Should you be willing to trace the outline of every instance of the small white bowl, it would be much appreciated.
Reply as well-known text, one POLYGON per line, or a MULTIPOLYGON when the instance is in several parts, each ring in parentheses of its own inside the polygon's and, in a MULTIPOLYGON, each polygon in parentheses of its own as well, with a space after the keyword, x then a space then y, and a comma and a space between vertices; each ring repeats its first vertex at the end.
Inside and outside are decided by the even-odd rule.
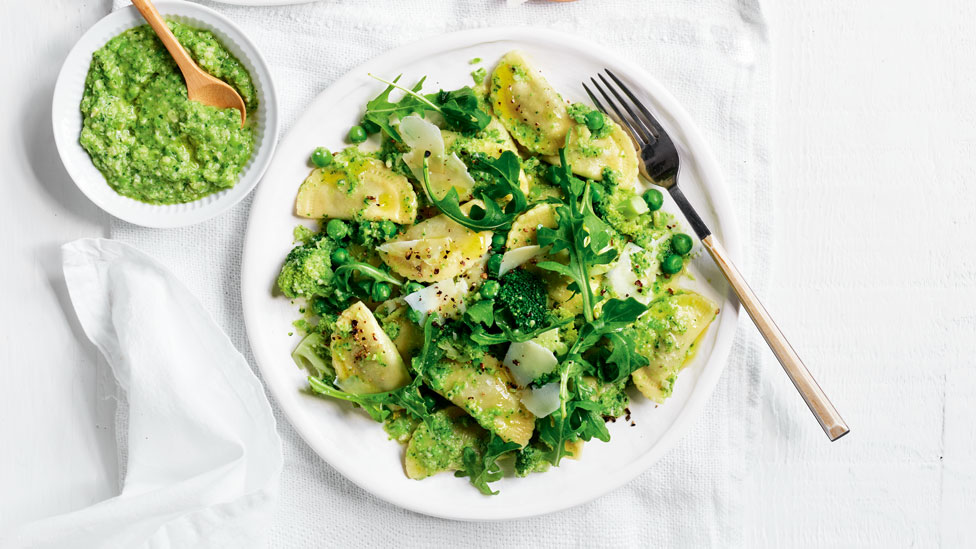
POLYGON ((158 0, 155 4, 162 15, 191 26, 212 31, 225 47, 245 65, 256 87, 259 103, 257 112, 248 115, 256 120, 255 143, 251 159, 242 170, 239 180, 233 187, 185 204, 163 205, 148 204, 121 195, 111 188, 79 141, 83 122, 80 106, 93 53, 113 38, 127 30, 146 23, 133 5, 117 10, 102 19, 87 31, 71 50, 62 67, 54 91, 52 115, 55 140, 62 162, 75 183, 86 196, 105 211, 121 219, 142 226, 164 228, 184 226, 205 221, 229 209, 254 189, 266 170, 273 156, 279 130, 277 97, 269 69, 259 51, 240 29, 224 16, 209 8, 183 1, 158 0))

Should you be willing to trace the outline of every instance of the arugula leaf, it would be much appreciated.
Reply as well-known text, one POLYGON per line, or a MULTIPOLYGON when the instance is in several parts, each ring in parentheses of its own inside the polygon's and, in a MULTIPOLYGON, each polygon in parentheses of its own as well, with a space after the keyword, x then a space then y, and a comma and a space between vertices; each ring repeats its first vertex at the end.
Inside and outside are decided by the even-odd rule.
POLYGON ((334 270, 334 274, 337 280, 337 286, 341 287, 343 285, 348 289, 350 278, 356 272, 374 281, 380 281, 389 283, 400 287, 401 282, 388 273, 383 271, 372 265, 362 262, 352 261, 341 265, 334 270))
POLYGON ((438 347, 434 342, 434 336, 433 325, 434 315, 428 315, 424 323, 423 330, 424 339, 421 351, 411 362, 411 368, 415 371, 416 377, 415 381, 425 375, 428 369, 436 364, 443 355, 443 350, 438 347))
POLYGON ((389 409, 385 407, 389 400, 388 393, 357 395, 345 392, 335 388, 329 385, 317 378, 309 376, 308 380, 311 389, 314 393, 354 403, 358 405, 369 414, 372 419, 378 422, 382 422, 388 417, 390 413, 389 409))
POLYGON ((396 84, 403 75, 399 75, 392 82, 388 82, 388 87, 375 98, 366 104, 366 110, 363 120, 376 124, 393 139, 398 142, 402 142, 402 138, 390 121, 392 116, 401 119, 413 113, 423 114, 427 106, 419 100, 417 94, 420 90, 426 77, 420 79, 408 93, 396 103, 390 102, 389 95, 396 88, 405 89, 396 84))
POLYGON ((477 231, 494 230, 509 224, 520 214, 527 209, 527 200, 518 185, 518 176, 520 168, 518 156, 510 151, 505 151, 499 159, 484 159, 480 161, 485 166, 484 170, 493 174, 492 181, 488 188, 477 191, 476 194, 484 206, 473 205, 467 215, 463 212, 456 189, 452 187, 443 197, 438 198, 431 187, 429 175, 429 151, 426 151, 423 163, 423 185, 426 193, 437 208, 449 218, 470 229, 477 231), (494 199, 509 196, 513 198, 503 210, 494 199), (512 173, 513 163, 515 167, 514 177, 512 173))
POLYGON ((571 350, 570 355, 576 354, 580 355, 597 343, 603 336, 620 330, 632 324, 647 310, 647 306, 638 301, 631 296, 625 300, 615 299, 609 300, 604 306, 600 317, 583 325, 579 330, 579 335, 571 350))
POLYGON ((633 372, 649 364, 649 359, 636 352, 636 345, 633 338, 629 338, 615 332, 608 335, 607 338, 612 346, 612 350, 598 366, 598 375, 604 382, 615 383, 622 381, 633 372))
MULTIPOLYGON (((593 437, 608 441, 609 436, 602 419, 591 404, 579 393, 582 381, 580 371, 584 367, 593 368, 582 357, 583 353, 594 346, 604 336, 616 336, 622 340, 616 332, 632 324, 648 308, 633 297, 626 300, 612 299, 605 304, 600 317, 584 324, 579 330, 577 339, 558 368, 560 379, 560 411, 548 422, 541 422, 540 435, 546 434, 542 439, 552 450, 552 463, 556 466, 565 454, 565 442, 577 439, 588 440, 593 437), (572 379, 575 393, 571 394, 570 383, 572 379)), ((625 344, 620 346, 620 353, 629 352, 628 361, 636 362, 641 360, 633 349, 625 344)), ((617 360, 622 360, 618 354, 617 360)))
POLYGON ((501 333, 492 333, 477 325, 471 325, 471 332, 470 337, 476 343, 483 345, 493 345, 514 342, 525 342, 553 329, 565 326, 573 322, 572 318, 566 319, 526 332, 518 329, 514 329, 499 317, 495 316, 494 323, 501 331, 501 333))
POLYGON ((480 131, 490 123, 491 118, 480 106, 476 95, 470 87, 465 87, 449 92, 441 91, 431 94, 423 95, 419 93, 426 76, 421 79, 412 89, 398 85, 399 76, 391 82, 382 79, 370 74, 375 79, 389 85, 380 95, 368 103, 364 120, 377 124, 395 141, 402 142, 402 138, 390 122, 390 117, 395 116, 400 119, 410 114, 416 113, 423 116, 426 111, 440 112, 449 128, 468 133, 480 131), (398 103, 389 102, 389 95, 393 89, 400 89, 406 94, 398 103))
POLYGON ((520 449, 520 445, 514 442, 506 442, 492 432, 483 452, 479 453, 472 447, 465 447, 462 454, 464 469, 454 472, 456 478, 469 477, 469 482, 485 495, 496 495, 499 491, 492 491, 488 484, 502 478, 503 474, 496 460, 505 454, 520 449))
POLYGON ((599 404, 588 399, 582 392, 584 384, 582 370, 577 363, 569 362, 560 372, 560 385, 561 415, 554 414, 536 423, 540 441, 550 448, 548 458, 552 464, 558 466, 561 459, 566 456, 565 443, 576 440, 586 441, 596 438, 605 442, 610 440, 610 436, 600 412, 599 404))
POLYGON ((464 314, 465 319, 476 325, 483 325, 488 328, 494 325, 494 312, 495 300, 482 300, 467 306, 464 314))
POLYGON ((338 309, 345 308, 351 298, 355 297, 365 300, 370 299, 370 293, 374 284, 380 282, 387 283, 400 287, 401 282, 388 273, 369 264, 356 261, 350 261, 335 268, 333 282, 334 288, 332 294, 323 297, 338 309))
POLYGON ((538 267, 567 276, 573 281, 571 288, 582 295, 584 316, 588 322, 594 321, 594 307, 597 301, 590 286, 590 267, 609 263, 617 257, 616 249, 609 247, 612 231, 594 212, 589 184, 573 175, 563 147, 559 152, 561 165, 552 167, 552 178, 563 190, 563 202, 556 207, 558 222, 556 229, 543 227, 538 229, 537 236, 540 247, 550 246, 552 254, 565 250, 569 253, 569 263, 565 265, 552 261, 538 262, 538 267))
POLYGON ((497 200, 511 195, 511 200, 506 206, 505 212, 513 217, 526 210, 528 205, 527 200, 520 186, 521 163, 517 154, 511 151, 504 151, 497 159, 481 153, 473 154, 471 171, 484 173, 494 183, 481 191, 489 198, 497 200))
POLYGON ((449 126, 464 132, 475 132, 483 130, 491 121, 491 117, 481 109, 476 95, 470 87, 466 86, 457 90, 446 92, 442 90, 436 93, 424 96, 439 107, 439 111, 444 117, 449 126))

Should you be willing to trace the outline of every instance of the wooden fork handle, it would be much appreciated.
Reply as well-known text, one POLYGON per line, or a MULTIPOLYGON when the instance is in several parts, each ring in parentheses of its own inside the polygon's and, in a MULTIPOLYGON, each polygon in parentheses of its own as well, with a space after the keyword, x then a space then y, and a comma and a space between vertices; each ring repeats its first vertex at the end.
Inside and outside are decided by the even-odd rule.
POLYGON ((836 440, 849 432, 849 428, 787 340, 741 274, 729 258, 727 252, 718 240, 711 234, 702 239, 703 244, 731 285, 740 302, 750 316, 793 383, 831 441, 836 440))
POLYGON ((184 76, 188 80, 200 72, 196 64, 182 46, 169 28, 164 19, 150 0, 132 0, 133 4, 155 32, 163 44, 176 62, 184 76))

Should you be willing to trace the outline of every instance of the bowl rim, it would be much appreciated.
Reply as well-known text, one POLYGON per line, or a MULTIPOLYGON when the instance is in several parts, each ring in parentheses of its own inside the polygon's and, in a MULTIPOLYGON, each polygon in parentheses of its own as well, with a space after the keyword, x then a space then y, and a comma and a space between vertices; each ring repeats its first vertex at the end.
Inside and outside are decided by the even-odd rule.
MULTIPOLYGON (((411 511, 446 519, 484 522, 516 519, 549 514, 589 502, 631 481, 670 451, 700 417, 727 364, 738 320, 739 306, 729 289, 719 322, 713 329, 719 330, 713 350, 698 378, 696 391, 652 449, 625 468, 608 473, 601 486, 572 497, 540 504, 529 510, 498 509, 475 517, 462 508, 447 508, 412 499, 411 494, 390 491, 342 460, 331 459, 334 450, 327 447, 308 423, 303 421, 302 402, 280 397, 281 391, 291 391, 271 369, 282 367, 281 357, 274 357, 262 331, 260 301, 248 298, 250 291, 264 291, 264 280, 247 267, 257 259, 261 236, 254 222, 259 208, 251 208, 242 257, 241 283, 244 319, 255 360, 264 381, 289 423, 318 456, 354 484, 387 502, 411 511)), ((694 153, 703 188, 711 195, 710 201, 720 222, 716 228, 733 259, 740 257, 740 242, 734 207, 718 163, 695 121, 671 93, 646 70, 609 48, 576 35, 535 27, 490 27, 452 32, 397 46, 366 61, 327 86, 304 109, 305 114, 328 96, 347 92, 366 72, 376 72, 377 67, 403 62, 449 49, 500 41, 546 42, 553 47, 564 46, 570 50, 585 49, 595 56, 610 60, 656 100, 664 111, 679 123, 685 146, 694 153)), ((294 140, 294 130, 281 140, 286 147, 294 140)), ((264 188, 254 197, 257 202, 272 189, 264 188)), ((283 148, 276 157, 276 163, 282 161, 283 148)))
POLYGON ((262 179, 274 156, 280 129, 277 93, 272 74, 261 52, 242 29, 221 13, 200 4, 176 0, 156 0, 155 5, 164 16, 199 20, 208 30, 215 33, 223 46, 232 52, 246 67, 259 95, 259 109, 249 117, 261 116, 255 130, 255 145, 249 160, 234 186, 187 203, 158 205, 143 202, 121 195, 112 189, 79 142, 81 126, 80 104, 85 78, 81 79, 81 91, 74 78, 76 71, 84 70, 85 76, 91 66, 91 54, 120 33, 146 23, 132 4, 113 11, 94 24, 79 38, 66 57, 58 74, 52 98, 52 122, 55 144, 63 165, 74 183, 85 196, 103 210, 115 217, 137 225, 154 228, 175 228, 203 222, 227 211, 250 194, 262 179), (73 124, 77 116, 78 125, 73 124))

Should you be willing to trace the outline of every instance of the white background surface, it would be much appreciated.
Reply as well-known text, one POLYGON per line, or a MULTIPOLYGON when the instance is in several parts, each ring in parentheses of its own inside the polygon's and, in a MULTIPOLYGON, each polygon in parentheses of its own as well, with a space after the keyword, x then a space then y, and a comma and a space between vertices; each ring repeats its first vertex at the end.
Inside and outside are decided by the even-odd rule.
MULTIPOLYGON (((965 0, 926 3, 877 0, 847 3, 783 0, 767 13, 772 34, 774 102, 768 109, 773 123, 774 223, 766 302, 853 428, 851 436, 829 446, 782 374, 767 372, 761 394, 763 416, 753 470, 745 484, 745 543, 759 546, 959 546, 972 541, 968 522, 976 511, 975 360, 976 294, 976 188, 970 179, 976 163, 976 46, 973 37, 976 6, 965 0)), ((110 221, 71 184, 53 149, 49 102, 58 67, 76 38, 109 9, 109 1, 46 0, 0 3, 0 49, 7 80, 0 90, 0 168, 0 430, 0 528, 86 506, 114 494, 117 477, 111 401, 96 401, 97 385, 109 382, 71 314, 60 271, 59 244, 78 237, 106 235, 110 221)), ((620 517, 624 520, 655 520, 651 517, 620 517)))

